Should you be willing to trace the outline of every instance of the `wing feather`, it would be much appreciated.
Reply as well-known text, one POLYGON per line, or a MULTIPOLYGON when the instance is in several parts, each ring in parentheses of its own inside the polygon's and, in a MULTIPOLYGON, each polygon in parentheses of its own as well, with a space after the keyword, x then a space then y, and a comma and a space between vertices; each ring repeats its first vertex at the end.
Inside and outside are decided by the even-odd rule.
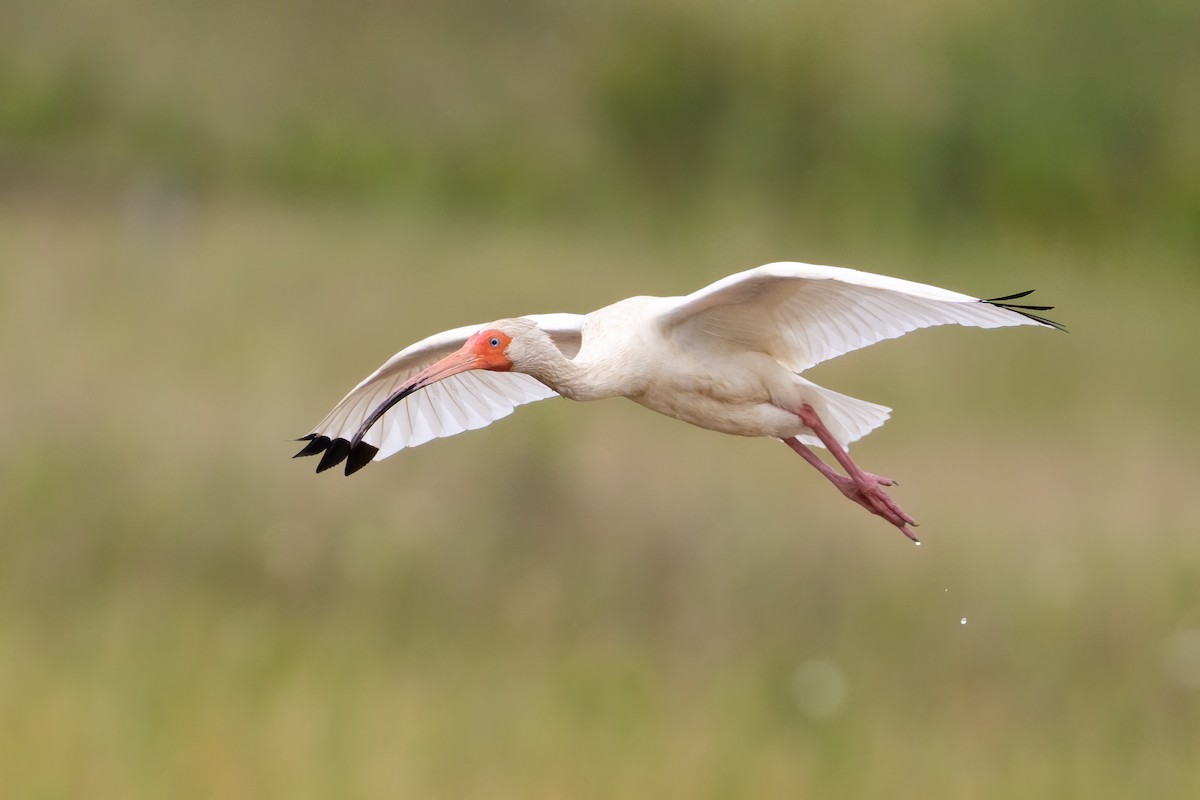
POLYGON ((732 275, 684 297, 666 299, 658 321, 666 334, 685 337, 701 333, 736 341, 767 353, 797 373, 829 359, 920 328, 948 324, 982 327, 1029 325, 1062 328, 1058 324, 1027 312, 1049 310, 1045 307, 1016 306, 1002 301, 1023 297, 1028 293, 986 300, 924 284, 848 269, 781 261, 732 275))
MULTIPOLYGON (((304 439, 307 443, 297 456, 324 454, 318 471, 334 466, 348 456, 347 475, 372 460, 380 460, 402 449, 485 426, 512 413, 518 406, 559 395, 538 381, 522 373, 475 370, 453 375, 413 393, 392 407, 363 437, 355 452, 348 450, 349 441, 367 417, 391 396, 398 387, 416 373, 457 349, 484 324, 457 328, 433 335, 400 351, 351 390, 304 439)), ((548 314, 524 316, 550 335, 557 346, 570 358, 579 351, 583 316, 572 314, 548 314)))

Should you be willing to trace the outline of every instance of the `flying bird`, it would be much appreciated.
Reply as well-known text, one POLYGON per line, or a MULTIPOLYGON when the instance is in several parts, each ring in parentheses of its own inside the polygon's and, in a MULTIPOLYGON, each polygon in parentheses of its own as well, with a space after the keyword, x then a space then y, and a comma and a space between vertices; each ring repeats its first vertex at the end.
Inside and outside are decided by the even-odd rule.
POLYGON ((863 470, 847 453, 848 446, 887 421, 891 409, 829 390, 804 378, 800 373, 826 360, 920 328, 948 324, 988 328, 1027 325, 1065 330, 1061 325, 1037 314, 1053 307, 1014 304, 1033 290, 985 300, 928 285, 844 268, 781 261, 734 274, 684 297, 630 297, 587 314, 557 313, 525 316, 446 330, 403 349, 350 391, 308 435, 297 457, 321 455, 317 473, 344 463, 347 476, 404 448, 482 427, 509 414, 519 405, 558 396, 583 401, 622 396, 648 408, 699 427, 730 434, 780 439, 851 499, 919 543, 911 527, 918 525, 884 490, 895 481, 863 470), (845 475, 818 456, 812 447, 827 448, 845 475))

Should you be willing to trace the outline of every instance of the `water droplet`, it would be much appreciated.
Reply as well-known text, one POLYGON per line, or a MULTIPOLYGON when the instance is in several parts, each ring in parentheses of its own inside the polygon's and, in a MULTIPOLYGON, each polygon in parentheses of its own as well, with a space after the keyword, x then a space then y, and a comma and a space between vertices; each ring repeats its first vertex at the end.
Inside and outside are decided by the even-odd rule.
POLYGON ((963 625, 967 624, 967 619, 968 618, 964 617, 960 619, 960 624, 963 625))

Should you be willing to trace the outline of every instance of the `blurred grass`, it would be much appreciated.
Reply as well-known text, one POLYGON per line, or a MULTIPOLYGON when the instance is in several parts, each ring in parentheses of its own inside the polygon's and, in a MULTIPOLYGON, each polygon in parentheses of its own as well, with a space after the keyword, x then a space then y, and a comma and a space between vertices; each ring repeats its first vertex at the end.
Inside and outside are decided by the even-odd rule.
POLYGON ((662 3, 573 11, 538 2, 396 10, 387 6, 157 5, 129 1, 71 9, 16 1, 0 12, 0 411, 10 421, 0 491, 0 797, 32 797, 1065 797, 1193 796, 1200 792, 1200 541, 1189 491, 1200 474, 1200 377, 1191 336, 1198 286, 1196 106, 1186 102, 1197 58, 1194 9, 1184 3, 910 6, 757 4, 730 20, 723 5, 662 3), (990 296, 1035 286, 1073 332, 930 330, 821 366, 814 380, 896 408, 894 421, 855 448, 864 465, 903 481, 897 497, 924 523, 920 550, 838 497, 782 446, 704 434, 623 403, 540 403, 493 427, 405 453, 346 481, 288 460, 292 445, 341 393, 399 347, 437 329, 531 311, 585 311, 632 293, 681 294, 732 271, 783 257, 855 266, 990 296))
POLYGON ((127 0, 71 9, 29 0, 7 3, 0 52, 0 169, 108 179, 139 170, 164 174, 193 186, 269 186, 281 194, 370 199, 517 217, 599 217, 624 209, 654 216, 657 224, 702 210, 724 216, 735 208, 791 226, 801 219, 816 229, 868 223, 898 232, 962 229, 1092 237, 1117 226, 1194 239, 1200 212, 1200 121, 1190 97, 1200 61, 1195 4, 1171 0, 1131 5, 1114 0, 1024 0, 1008 4, 929 3, 896 9, 873 3, 762 2, 731 15, 723 2, 627 2, 567 8, 540 0, 404 8, 363 1, 349 10, 317 3, 279 5, 271 0, 170 5, 127 0))

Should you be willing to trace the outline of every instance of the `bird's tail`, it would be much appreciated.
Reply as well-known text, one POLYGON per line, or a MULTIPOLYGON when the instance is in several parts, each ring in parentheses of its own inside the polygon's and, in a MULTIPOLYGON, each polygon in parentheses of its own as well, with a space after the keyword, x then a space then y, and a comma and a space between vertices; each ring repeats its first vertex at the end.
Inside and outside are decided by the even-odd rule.
MULTIPOLYGON (((810 403, 839 443, 848 449, 849 444, 863 437, 873 430, 883 425, 890 416, 891 408, 844 395, 800 378, 805 385, 806 402, 810 403)), ((814 434, 804 433, 795 437, 803 444, 815 446, 824 446, 814 434)))

